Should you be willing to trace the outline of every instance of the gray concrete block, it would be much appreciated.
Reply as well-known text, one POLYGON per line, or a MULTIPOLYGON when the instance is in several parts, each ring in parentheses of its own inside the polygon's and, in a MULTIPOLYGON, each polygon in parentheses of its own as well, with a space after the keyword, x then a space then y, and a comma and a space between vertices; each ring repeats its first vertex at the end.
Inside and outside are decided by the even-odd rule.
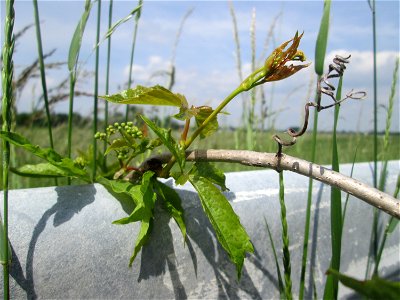
MULTIPOLYGON (((190 299, 241 298, 262 299, 279 298, 275 264, 264 221, 264 216, 269 224, 281 260, 281 233, 278 174, 271 169, 227 174, 227 185, 231 190, 225 193, 249 234, 257 252, 246 259, 241 280, 237 281, 235 268, 217 242, 213 229, 203 212, 197 195, 190 185, 176 187, 183 201, 189 241, 184 245, 180 231, 176 224, 157 205, 153 233, 148 243, 144 248, 130 269, 128 264, 138 229, 138 224, 120 226, 111 224, 114 220, 126 216, 128 208, 124 206, 99 184, 79 186, 15 190, 10 192, 10 239, 13 250, 11 289, 12 298, 69 298, 190 299)), ((306 298, 311 298, 312 274, 317 288, 318 297, 322 297, 325 275, 330 259, 330 219, 329 210, 330 188, 314 180, 311 226, 306 284, 306 298)), ((341 269, 344 273, 364 279, 373 212, 371 207, 360 200, 350 197, 343 235, 341 269)), ((293 284, 293 293, 297 294, 300 274, 308 179, 293 173, 284 172, 285 179, 287 215, 289 229, 293 284)), ((398 279, 400 267, 399 248, 399 228, 388 240, 381 264, 381 275, 398 279)), ((355 165, 354 177, 371 184, 372 175, 371 166, 368 162, 355 165)), ((399 171, 399 161, 389 163, 388 191, 393 192, 399 171)), ((340 287, 341 298, 353 297, 351 290, 340 287)), ((345 175, 350 173, 351 165, 342 165, 341 170, 345 175)), ((383 213, 382 218, 383 225, 388 217, 383 213)))

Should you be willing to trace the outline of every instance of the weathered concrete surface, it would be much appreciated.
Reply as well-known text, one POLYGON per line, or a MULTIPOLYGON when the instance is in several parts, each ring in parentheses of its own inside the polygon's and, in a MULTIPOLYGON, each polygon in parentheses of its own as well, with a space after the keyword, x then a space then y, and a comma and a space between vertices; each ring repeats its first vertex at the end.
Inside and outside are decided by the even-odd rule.
MULTIPOLYGON (((273 238, 281 260, 281 237, 280 210, 278 198, 278 176, 275 171, 264 170, 227 174, 227 186, 231 189, 226 194, 252 239, 257 252, 246 259, 241 281, 237 282, 235 269, 222 248, 218 245, 213 231, 203 212, 197 196, 193 188, 187 185, 178 188, 186 211, 186 220, 189 242, 184 246, 178 227, 159 207, 156 211, 157 216, 152 237, 137 258, 131 269, 127 267, 138 229, 138 224, 121 226, 110 224, 114 220, 126 216, 128 208, 123 206, 100 184, 80 186, 17 190, 10 192, 10 238, 13 249, 11 288, 12 298, 75 298, 184 299, 246 298, 257 299, 279 298, 275 264, 264 221, 265 216, 272 231, 273 238)), ((372 221, 372 209, 360 200, 350 197, 343 236, 341 272, 363 279, 372 221)), ((314 181, 314 188, 307 274, 313 273, 318 295, 322 296, 326 270, 330 259, 330 221, 329 210, 330 188, 314 181)), ((308 179, 285 171, 286 202, 289 230, 294 294, 298 294, 298 283, 300 272, 308 179)), ((399 228, 389 239, 381 262, 381 275, 399 278, 400 263, 399 252, 399 228)), ((370 164, 364 163, 355 165, 354 177, 368 183, 372 177, 370 164)), ((388 191, 393 192, 399 170, 399 161, 389 163, 388 191)), ((311 298, 313 279, 306 275, 306 298, 311 298)), ((341 298, 352 297, 351 292, 341 287, 341 298)), ((345 175, 350 173, 351 165, 342 165, 341 170, 345 175)))

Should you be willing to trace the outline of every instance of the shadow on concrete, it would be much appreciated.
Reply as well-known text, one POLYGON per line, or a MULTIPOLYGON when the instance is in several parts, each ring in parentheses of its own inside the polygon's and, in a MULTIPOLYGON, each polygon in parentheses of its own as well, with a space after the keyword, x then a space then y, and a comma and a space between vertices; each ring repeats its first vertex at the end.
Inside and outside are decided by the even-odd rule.
MULTIPOLYGON (((187 239, 186 243, 192 262, 194 271, 197 279, 198 264, 197 259, 193 245, 197 246, 204 256, 208 264, 212 267, 214 278, 212 278, 212 274, 206 274, 207 278, 199 278, 199 282, 205 280, 210 281, 216 280, 218 289, 218 298, 239 299, 239 291, 243 291, 252 299, 262 299, 245 267, 243 267, 242 276, 240 282, 238 282, 236 270, 235 266, 229 259, 227 254, 217 241, 214 230, 200 205, 184 205, 185 209, 185 220, 187 231, 187 239)), ((138 281, 141 282, 160 275, 165 274, 167 266, 171 278, 174 294, 176 299, 187 299, 188 295, 185 289, 185 284, 194 286, 197 282, 183 282, 179 275, 173 242, 174 241, 170 227, 168 225, 170 218, 162 209, 161 205, 158 205, 155 210, 156 217, 154 221, 154 228, 158 229, 153 231, 147 243, 142 249, 140 271, 138 281)), ((178 192, 181 199, 198 199, 197 193, 182 190, 178 192)), ((263 272, 267 272, 257 260, 253 259, 256 268, 260 268, 263 272)), ((202 289, 206 297, 208 285, 203 285, 202 289)), ((189 272, 190 267, 185 265, 185 269, 189 272)), ((274 277, 268 273, 268 278, 274 277)))
POLYGON ((75 186, 72 192, 70 187, 56 187, 55 190, 57 193, 57 202, 52 207, 45 211, 41 218, 35 227, 29 244, 26 263, 26 278, 24 275, 23 270, 18 257, 12 248, 12 267, 10 271, 10 274, 16 281, 27 293, 27 299, 36 299, 37 297, 34 284, 34 276, 33 272, 35 247, 41 234, 45 229, 50 217, 54 215, 53 222, 53 226, 57 227, 67 222, 72 219, 74 215, 79 213, 84 207, 92 203, 95 199, 96 190, 93 185, 85 186, 75 186), (78 197, 72 198, 70 195, 75 195, 78 197))

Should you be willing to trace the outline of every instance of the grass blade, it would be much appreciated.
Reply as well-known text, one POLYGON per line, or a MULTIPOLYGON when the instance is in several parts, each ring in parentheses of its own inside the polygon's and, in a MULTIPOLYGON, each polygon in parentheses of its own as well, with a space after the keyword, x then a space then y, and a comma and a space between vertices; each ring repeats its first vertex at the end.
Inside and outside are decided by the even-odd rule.
MULTIPOLYGON (((378 104, 377 103, 377 68, 376 55, 377 51, 376 46, 376 19, 375 0, 369 0, 368 3, 371 10, 372 16, 373 54, 373 85, 374 111, 373 109, 374 117, 374 141, 373 148, 374 150, 373 155, 374 159, 373 180, 374 187, 377 188, 378 186, 378 172, 377 168, 378 156, 378 135, 377 128, 378 124, 377 115, 378 104)), ((375 260, 377 256, 378 246, 378 234, 379 212, 376 208, 373 211, 373 222, 371 234, 370 245, 370 250, 369 257, 367 263, 366 274, 366 278, 368 277, 371 265, 371 260, 375 260)))
POLYGON ((315 71, 320 77, 323 73, 324 65, 324 61, 326 52, 328 37, 329 26, 330 12, 331 0, 325 0, 324 2, 323 15, 321 21, 318 35, 316 43, 315 56, 315 71))
MULTIPOLYGON (((11 109, 13 105, 14 92, 13 89, 13 76, 14 68, 13 57, 15 41, 13 33, 15 14, 13 0, 7 0, 5 6, 4 41, 2 52, 2 89, 3 93, 2 98, 2 118, 3 122, 2 127, 3 131, 10 132, 11 126, 11 109)), ((9 272, 11 253, 9 250, 8 229, 8 199, 9 177, 10 149, 10 143, 3 139, 2 142, 2 150, 3 168, 2 172, 3 194, 3 219, 2 234, 0 243, 2 247, 1 254, 3 262, 3 285, 4 299, 9 299, 9 272)))
MULTIPOLYGON (((326 47, 328 39, 330 8, 331 0, 325 0, 324 3, 323 13, 320 25, 318 37, 316 42, 315 61, 315 71, 319 78, 320 79, 323 73, 323 68, 325 59, 326 47)), ((303 244, 302 265, 301 269, 299 293, 299 299, 302 300, 304 297, 305 279, 305 275, 308 252, 308 243, 310 224, 312 195, 313 185, 313 181, 310 177, 309 182, 306 215, 303 244)), ((317 110, 314 110, 314 117, 312 137, 312 144, 310 161, 314 163, 316 155, 317 134, 318 128, 318 114, 317 110)), ((318 98, 318 91, 316 96, 318 98)))
MULTIPOLYGON (((50 146, 53 150, 54 148, 52 130, 50 114, 48 97, 46 80, 45 69, 43 58, 42 40, 41 36, 41 32, 39 18, 39 12, 38 7, 37 0, 33 0, 34 12, 36 32, 38 51, 38 56, 40 68, 41 80, 43 92, 43 97, 45 105, 45 108, 48 126, 48 131, 50 143, 50 146)), ((57 179, 55 179, 55 183, 57 186, 57 179)))
POLYGON ((267 220, 266 220, 264 216, 264 219, 266 227, 269 237, 270 242, 272 247, 274 257, 276 266, 278 278, 278 282, 280 297, 282 299, 284 299, 285 291, 285 287, 283 282, 278 260, 274 243, 272 237, 267 220))
POLYGON ((360 281, 354 278, 344 275, 333 269, 329 269, 327 273, 333 276, 337 279, 344 285, 356 291, 361 295, 368 299, 379 299, 394 300, 398 299, 400 292, 400 283, 384 280, 376 276, 369 280, 364 281, 360 281))
MULTIPOLYGON (((69 96, 68 126, 67 147, 67 152, 68 158, 71 158, 72 146, 72 134, 73 112, 74 98, 75 88, 77 76, 77 66, 79 54, 80 49, 83 35, 87 21, 88 20, 91 8, 91 0, 86 0, 85 5, 84 11, 78 24, 76 28, 70 44, 69 52, 68 57, 68 68, 70 73, 69 80, 70 83, 69 96)), ((68 178, 68 184, 71 184, 71 180, 72 179, 68 178)))
POLYGON ((283 172, 279 172, 279 197, 281 209, 282 236, 283 246, 283 256, 284 274, 285 288, 284 290, 286 299, 293 299, 292 291, 291 270, 290 254, 289 247, 290 240, 289 242, 288 227, 286 215, 286 206, 284 200, 284 185, 283 172))
MULTIPOLYGON (((129 69, 128 82, 128 89, 132 88, 131 87, 132 81, 132 73, 133 63, 135 48, 137 34, 139 19, 140 21, 141 11, 143 2, 144 1, 140 0, 139 1, 138 5, 139 9, 137 12, 135 20, 135 24, 132 42, 131 52, 129 69)), ((125 122, 128 122, 129 116, 129 105, 127 105, 126 108, 125 118, 125 122)))
POLYGON ((384 139, 383 144, 383 149, 381 154, 381 158, 384 162, 381 171, 379 185, 379 190, 383 191, 385 190, 385 186, 387 175, 387 169, 388 159, 386 158, 389 144, 389 139, 391 126, 391 122, 392 118, 396 92, 398 80, 399 58, 397 58, 394 69, 393 74, 392 81, 391 90, 389 98, 389 104, 387 109, 387 113, 385 131, 384 139))
MULTIPOLYGON (((111 46, 111 37, 110 35, 107 39, 107 54, 106 73, 105 94, 108 95, 109 93, 109 82, 110 68, 111 46)), ((108 125, 108 101, 105 101, 104 120, 104 132, 106 132, 108 125)), ((109 7, 109 13, 108 26, 109 30, 111 28, 112 20, 113 0, 110 0, 109 7)), ((106 171, 107 157, 108 156, 104 156, 103 161, 103 167, 104 171, 106 171)), ((106 150, 108 145, 106 139, 104 142, 103 148, 103 152, 107 151, 106 150)))
MULTIPOLYGON (((337 271, 341 270, 340 269, 341 248, 342 226, 342 215, 341 192, 339 188, 331 186, 330 214, 331 224, 331 245, 332 249, 331 268, 337 271)), ((337 124, 339 115, 340 105, 335 105, 334 124, 332 136, 333 145, 332 146, 332 170, 339 172, 339 158, 337 146, 337 124)), ((338 291, 338 278, 328 275, 327 283, 324 292, 324 299, 337 299, 338 291)), ((340 77, 337 90, 336 99, 340 101, 341 97, 342 83, 343 77, 340 77)))
MULTIPOLYGON (((98 120, 97 118, 98 114, 98 89, 99 67, 99 47, 96 47, 95 62, 95 72, 94 95, 94 99, 93 122, 93 133, 92 142, 93 160, 92 177, 93 181, 96 177, 97 165, 97 139, 94 137, 97 132, 98 120)), ((99 43, 100 31, 101 7, 101 0, 98 0, 97 20, 96 39, 96 45, 99 43)))
POLYGON ((91 6, 91 2, 90 0, 86 0, 85 5, 84 11, 78 24, 76 28, 72 39, 70 45, 68 57, 68 68, 70 72, 77 68, 76 67, 78 61, 79 53, 82 41, 82 39, 86 24, 89 17, 91 6))
MULTIPOLYGON (((394 69, 390 96, 389 97, 389 106, 387 110, 385 133, 382 153, 382 157, 384 161, 381 171, 379 185, 379 189, 383 191, 385 189, 385 185, 387 176, 387 168, 388 160, 386 156, 389 144, 389 138, 391 126, 391 122, 393 110, 396 91, 398 75, 399 62, 399 58, 397 58, 394 69)), ((399 220, 392 217, 389 220, 384 233, 381 243, 377 252, 373 274, 378 276, 378 269, 380 261, 387 238, 389 234, 393 231, 397 224, 399 220)), ((397 185, 396 191, 398 192, 399 179, 397 185)), ((397 197, 397 195, 394 196, 397 197)))
MULTIPOLYGON (((389 139, 393 109, 396 91, 398 74, 399 62, 399 58, 397 58, 394 69, 390 96, 389 97, 389 106, 387 110, 386 124, 385 131, 384 141, 382 153, 382 160, 384 160, 380 175, 379 186, 378 188, 383 191, 385 187, 386 180, 387 174, 387 162, 388 164, 387 152, 389 144, 389 139)), ((370 240, 370 246, 369 259, 368 259, 365 278, 368 278, 371 269, 372 261, 374 261, 376 266, 378 262, 379 248, 379 221, 380 211, 374 208, 373 222, 370 240)), ((375 265, 375 270, 377 269, 375 265)), ((375 142, 375 135, 374 140, 375 142)))
MULTIPOLYGON (((117 21, 115 24, 111 25, 111 18, 109 18, 109 28, 102 40, 101 42, 97 43, 97 47, 105 40, 110 38, 117 28, 118 27, 132 18, 135 14, 139 14, 140 16, 141 5, 142 7, 142 1, 140 1, 138 6, 133 10, 125 17, 117 21)), ((109 12, 112 12, 112 2, 111 0, 109 12)), ((110 14, 109 17, 111 16, 110 14)))

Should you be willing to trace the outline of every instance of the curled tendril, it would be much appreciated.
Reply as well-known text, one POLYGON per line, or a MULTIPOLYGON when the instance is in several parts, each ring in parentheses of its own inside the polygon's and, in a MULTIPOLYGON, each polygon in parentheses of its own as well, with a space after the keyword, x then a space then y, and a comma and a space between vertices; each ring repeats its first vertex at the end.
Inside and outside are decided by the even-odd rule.
POLYGON ((282 152, 282 146, 293 146, 296 142, 296 138, 302 135, 306 132, 308 125, 309 114, 309 110, 310 106, 315 107, 318 112, 325 109, 338 105, 344 101, 348 99, 361 100, 365 98, 367 94, 363 91, 351 91, 347 93, 345 98, 338 100, 335 99, 334 92, 336 90, 335 86, 330 83, 328 79, 341 77, 346 69, 346 65, 349 61, 351 55, 344 57, 338 55, 337 54, 333 60, 333 63, 329 65, 329 69, 327 73, 318 81, 317 86, 317 103, 313 102, 309 102, 305 104, 305 118, 303 126, 297 133, 293 128, 289 128, 286 132, 292 139, 289 141, 283 141, 278 135, 274 135, 273 138, 278 144, 278 149, 277 156, 280 157, 282 152), (322 94, 326 95, 333 99, 334 103, 326 106, 321 105, 322 94))
POLYGON ((343 56, 336 55, 334 59, 333 58, 333 63, 329 65, 329 69, 327 73, 318 81, 318 88, 317 86, 318 94, 318 100, 317 104, 318 104, 317 108, 320 112, 321 108, 321 95, 322 93, 332 98, 335 103, 336 101, 334 94, 335 88, 327 79, 341 77, 343 74, 346 68, 345 64, 349 63, 350 55, 346 57, 341 57, 343 56))

